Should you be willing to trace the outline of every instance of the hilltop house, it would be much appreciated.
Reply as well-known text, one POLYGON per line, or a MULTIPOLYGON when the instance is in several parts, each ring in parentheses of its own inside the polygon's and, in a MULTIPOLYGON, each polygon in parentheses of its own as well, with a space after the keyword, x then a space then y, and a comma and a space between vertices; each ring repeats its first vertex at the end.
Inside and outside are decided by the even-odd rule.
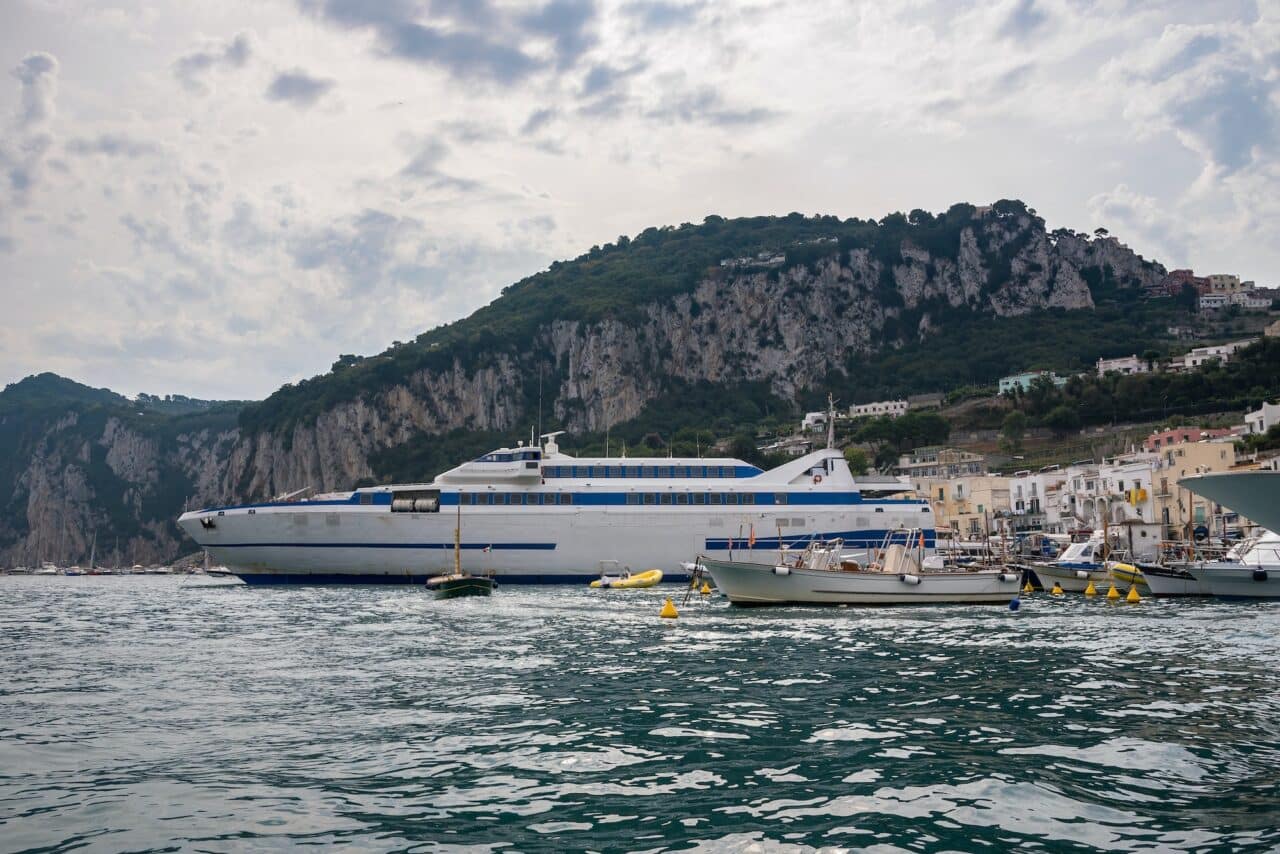
POLYGON ((1016 390, 1027 391, 1038 378, 1046 377, 1057 387, 1066 386, 1067 378, 1058 376, 1053 372, 1041 370, 1024 372, 1004 377, 999 380, 998 394, 1006 394, 1016 390))
POLYGON ((1099 358, 1097 362, 1097 375, 1102 377, 1111 372, 1129 375, 1150 372, 1147 362, 1141 359, 1136 354, 1126 357, 1121 357, 1110 359, 1099 358))
POLYGON ((907 413, 908 407, 908 400, 889 400, 851 406, 849 410, 849 415, 854 418, 863 417, 875 417, 886 416, 892 418, 896 418, 907 413))

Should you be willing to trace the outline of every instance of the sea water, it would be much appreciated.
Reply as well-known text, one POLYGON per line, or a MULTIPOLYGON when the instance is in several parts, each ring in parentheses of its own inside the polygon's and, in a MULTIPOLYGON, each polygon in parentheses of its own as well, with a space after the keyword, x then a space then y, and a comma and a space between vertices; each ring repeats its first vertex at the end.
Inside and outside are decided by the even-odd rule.
POLYGON ((679 586, 637 591, 502 587, 492 598, 437 601, 418 588, 212 586, 206 578, 0 578, 0 850, 279 850, 307 845, 354 850, 868 850, 877 851, 1080 850, 1274 851, 1280 844, 1280 604, 1151 600, 1135 605, 1035 594, 1015 614, 1003 607, 747 610, 696 594, 674 622, 657 617, 664 596, 684 596, 679 586))

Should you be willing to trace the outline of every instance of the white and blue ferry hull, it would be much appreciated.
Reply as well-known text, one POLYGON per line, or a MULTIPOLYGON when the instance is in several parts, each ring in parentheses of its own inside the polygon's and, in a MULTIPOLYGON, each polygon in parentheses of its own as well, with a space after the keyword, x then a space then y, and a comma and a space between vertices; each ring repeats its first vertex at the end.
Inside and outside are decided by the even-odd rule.
MULTIPOLYGON (((864 503, 857 508, 813 506, 734 514, 690 507, 652 509, 641 512, 615 512, 592 508, 473 512, 462 519, 461 551, 462 568, 472 572, 491 572, 507 583, 575 583, 598 577, 601 560, 614 560, 637 571, 658 567, 670 581, 688 578, 684 565, 700 553, 723 559, 768 553, 780 544, 798 548, 815 539, 842 538, 851 548, 880 546, 889 531, 928 523, 926 547, 933 548, 932 517, 918 502, 864 503)), ((214 560, 249 583, 418 583, 453 566, 454 515, 450 513, 414 514, 382 512, 385 508, 345 508, 340 512, 303 505, 222 510, 209 529, 200 523, 200 514, 186 514, 180 523, 214 560)))

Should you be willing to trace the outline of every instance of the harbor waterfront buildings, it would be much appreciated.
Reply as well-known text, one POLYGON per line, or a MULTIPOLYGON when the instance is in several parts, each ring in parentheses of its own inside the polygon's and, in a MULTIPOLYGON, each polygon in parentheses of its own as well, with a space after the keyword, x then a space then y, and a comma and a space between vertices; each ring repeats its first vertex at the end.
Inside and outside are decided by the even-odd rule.
MULTIPOLYGON (((1177 486, 1178 479, 1199 473, 1230 471, 1238 466, 1231 431, 1178 428, 1153 434, 1143 448, 1098 462, 1086 461, 1005 475, 961 472, 929 475, 943 465, 928 458, 940 456, 943 449, 922 449, 914 456, 919 466, 909 480, 918 497, 927 498, 933 506, 937 527, 966 538, 1002 531, 1073 534, 1113 527, 1138 558, 1155 557, 1160 541, 1186 539, 1200 532, 1216 536, 1248 532, 1249 520, 1177 486)), ((1280 416, 1280 405, 1271 409, 1280 416)))
POLYGON ((934 511, 935 523, 938 530, 948 530, 966 536, 977 536, 988 529, 992 515, 1008 507, 1011 478, 998 475, 972 475, 947 478, 918 478, 911 482, 919 497, 928 496, 934 511))

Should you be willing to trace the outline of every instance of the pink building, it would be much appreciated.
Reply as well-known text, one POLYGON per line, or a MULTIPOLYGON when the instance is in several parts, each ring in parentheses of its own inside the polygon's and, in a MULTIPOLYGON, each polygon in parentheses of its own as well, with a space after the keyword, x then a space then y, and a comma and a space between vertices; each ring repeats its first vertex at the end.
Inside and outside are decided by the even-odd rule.
POLYGON ((1222 428, 1180 427, 1168 429, 1160 432, 1154 432, 1144 440, 1144 449, 1148 451, 1157 451, 1172 445, 1228 436, 1233 434, 1230 429, 1222 428))

